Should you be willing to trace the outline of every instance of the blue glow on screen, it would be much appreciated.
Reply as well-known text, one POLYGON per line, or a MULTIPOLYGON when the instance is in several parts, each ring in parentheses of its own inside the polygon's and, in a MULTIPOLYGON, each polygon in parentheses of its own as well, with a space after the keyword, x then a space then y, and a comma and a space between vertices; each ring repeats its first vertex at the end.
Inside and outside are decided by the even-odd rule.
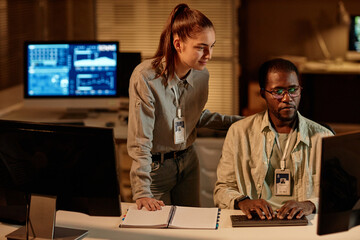
POLYGON ((117 81, 117 58, 118 46, 114 43, 85 43, 81 44, 77 43, 62 44, 46 43, 30 43, 27 47, 27 79, 26 90, 28 96, 51 96, 58 97, 65 96, 73 97, 82 96, 86 97, 99 96, 117 96, 117 81))
POLYGON ((360 52, 360 16, 355 16, 354 19, 354 31, 355 39, 356 39, 354 43, 356 51, 360 52))

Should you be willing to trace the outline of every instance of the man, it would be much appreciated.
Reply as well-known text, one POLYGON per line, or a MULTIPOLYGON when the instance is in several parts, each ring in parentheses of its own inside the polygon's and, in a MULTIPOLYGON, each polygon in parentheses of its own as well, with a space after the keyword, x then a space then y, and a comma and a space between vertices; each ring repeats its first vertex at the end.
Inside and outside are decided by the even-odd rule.
POLYGON ((299 83, 299 74, 295 65, 289 61, 282 59, 274 59, 264 63, 259 69, 259 78, 260 92, 267 104, 267 110, 248 117, 233 124, 228 131, 224 144, 221 158, 217 171, 217 180, 214 192, 214 200, 216 205, 221 208, 240 209, 251 219, 251 212, 255 211, 261 219, 272 219, 277 214, 278 218, 300 218, 304 215, 308 215, 316 211, 319 183, 321 137, 332 135, 330 130, 300 115, 297 110, 300 102, 301 92, 301 87, 299 83))

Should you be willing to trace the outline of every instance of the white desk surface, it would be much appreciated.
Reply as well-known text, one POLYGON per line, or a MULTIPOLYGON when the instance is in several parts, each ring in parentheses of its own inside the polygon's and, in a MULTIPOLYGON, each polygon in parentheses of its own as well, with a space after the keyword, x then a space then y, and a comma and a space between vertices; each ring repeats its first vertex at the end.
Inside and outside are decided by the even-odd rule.
MULTIPOLYGON (((283 240, 304 239, 330 239, 353 240, 360 239, 360 226, 353 228, 348 231, 339 233, 320 236, 316 234, 317 219, 317 215, 312 215, 308 216, 309 222, 309 226, 265 227, 253 227, 231 228, 230 214, 241 214, 241 210, 221 210, 219 226, 218 230, 202 230, 180 229, 156 229, 134 228, 118 228, 121 221, 121 217, 92 217, 81 213, 62 211, 58 211, 56 217, 56 225, 66 227, 84 229, 90 230, 84 239, 116 239, 139 240, 144 240, 149 239, 153 240, 174 239, 215 239, 227 240, 252 239, 264 240, 272 239, 283 240)), ((17 229, 17 226, 0 223, 0 240, 6 240, 5 235, 17 229)), ((130 203, 122 203, 122 209, 124 213, 130 203)))
MULTIPOLYGON (((24 90, 22 84, 9 88, 0 91, 0 119, 25 121, 44 122, 84 122, 84 126, 101 127, 107 127, 108 122, 113 124, 114 136, 117 139, 127 139, 127 125, 123 118, 127 115, 127 113, 121 112, 103 112, 96 114, 91 114, 88 118, 84 119, 58 119, 65 113, 65 109, 57 109, 53 108, 45 109, 38 109, 24 108, 24 100, 22 96, 24 90)), ((124 101, 126 107, 126 100, 125 102, 124 101)))
POLYGON ((125 121, 119 118, 119 112, 108 112, 90 113, 88 117, 83 119, 61 119, 61 116, 67 111, 60 109, 40 109, 23 108, 23 103, 19 103, 10 106, 4 109, 0 109, 0 119, 9 120, 27 121, 38 122, 58 123, 79 122, 83 122, 85 126, 96 127, 107 127, 106 124, 111 122, 113 125, 114 135, 115 139, 127 139, 127 125, 125 121))

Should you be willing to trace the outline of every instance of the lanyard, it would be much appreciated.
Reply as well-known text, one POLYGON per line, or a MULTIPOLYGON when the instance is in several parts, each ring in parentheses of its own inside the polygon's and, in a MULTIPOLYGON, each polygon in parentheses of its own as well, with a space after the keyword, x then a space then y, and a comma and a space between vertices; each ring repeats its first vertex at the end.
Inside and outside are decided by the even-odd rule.
MULTIPOLYGON (((284 151, 282 153, 282 157, 280 163, 280 167, 282 171, 285 170, 286 166, 286 159, 285 161, 286 154, 288 150, 289 145, 292 135, 294 129, 295 123, 294 123, 288 136, 288 138, 286 142, 284 151)), ((276 136, 276 142, 280 151, 282 151, 281 148, 279 138, 277 133, 276 136)))
POLYGON ((179 101, 179 97, 176 88, 175 90, 175 86, 172 87, 172 88, 174 92, 175 96, 175 102, 177 110, 177 117, 180 118, 181 118, 181 108, 178 106, 180 105, 179 101))

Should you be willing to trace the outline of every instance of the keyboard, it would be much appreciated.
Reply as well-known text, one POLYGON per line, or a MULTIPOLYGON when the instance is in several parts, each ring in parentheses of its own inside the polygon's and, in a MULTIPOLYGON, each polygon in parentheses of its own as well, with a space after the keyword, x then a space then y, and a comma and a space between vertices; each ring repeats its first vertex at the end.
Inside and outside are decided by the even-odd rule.
POLYGON ((275 226, 305 226, 309 223, 307 219, 304 215, 302 218, 298 219, 295 218, 290 220, 286 218, 282 219, 277 218, 277 217, 273 218, 270 220, 266 219, 262 220, 257 214, 252 214, 253 219, 248 219, 246 215, 231 215, 232 227, 254 227, 275 226))

